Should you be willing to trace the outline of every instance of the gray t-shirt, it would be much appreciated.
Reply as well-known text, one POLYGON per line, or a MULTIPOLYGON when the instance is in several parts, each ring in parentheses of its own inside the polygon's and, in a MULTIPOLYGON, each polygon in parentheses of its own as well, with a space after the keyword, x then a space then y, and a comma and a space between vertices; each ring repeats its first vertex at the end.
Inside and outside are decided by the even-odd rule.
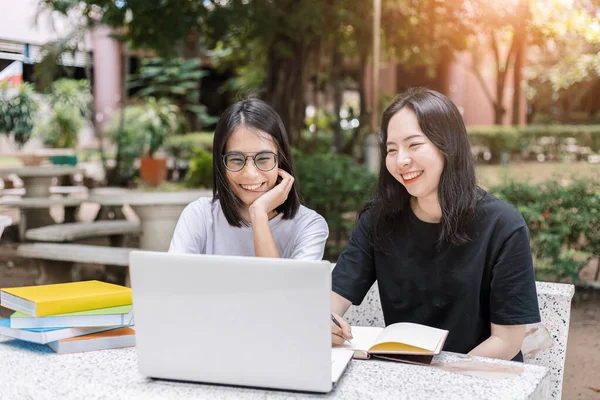
MULTIPOLYGON (((212 198, 203 197, 189 204, 182 213, 177 224, 168 252, 181 253, 208 254, 246 256, 255 256, 252 226, 237 228, 229 225, 221 208, 219 201, 212 202, 212 198)), ((287 258, 313 260, 322 260, 325 244, 329 233, 327 224, 323 217, 314 211, 301 205, 294 219, 284 220, 281 213, 269 221, 270 226, 280 257, 287 258)))

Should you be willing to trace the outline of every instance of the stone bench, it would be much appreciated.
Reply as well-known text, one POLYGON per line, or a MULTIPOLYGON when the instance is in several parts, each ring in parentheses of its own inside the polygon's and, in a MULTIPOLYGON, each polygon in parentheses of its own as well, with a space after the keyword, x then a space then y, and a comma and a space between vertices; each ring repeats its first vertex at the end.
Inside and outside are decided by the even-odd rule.
MULTIPOLYGON (((110 266, 123 267, 127 268, 129 265, 129 254, 134 248, 100 246, 66 243, 26 243, 18 246, 17 251, 17 256, 24 258, 30 258, 38 260, 40 269, 40 275, 36 283, 41 284, 64 283, 73 281, 79 270, 74 263, 95 264, 110 266)), ((130 286, 128 270, 124 271, 125 281, 125 285, 130 286)))
POLYGON ((95 237, 105 237, 129 235, 136 235, 141 233, 140 225, 138 222, 123 220, 112 220, 108 221, 98 221, 90 223, 71 223, 51 225, 25 231, 25 239, 32 241, 47 242, 72 242, 83 239, 95 237))
POLYGON ((55 205, 67 207, 76 207, 86 200, 85 199, 72 197, 62 197, 58 198, 44 197, 26 197, 20 198, 16 197, 14 198, 4 199, 0 200, 0 205, 8 207, 12 207, 22 209, 47 209, 55 205))
POLYGON ((113 265, 127 267, 129 264, 129 252, 136 249, 132 248, 87 245, 66 243, 26 243, 18 246, 17 253, 18 257, 40 259, 58 261, 64 261, 82 263, 113 265))
MULTIPOLYGON (((526 337, 522 348, 525 363, 543 366, 549 369, 551 385, 549 399, 560 399, 562 395, 562 386, 570 320, 571 300, 574 294, 574 286, 570 284, 551 283, 537 281, 536 287, 541 318, 541 324, 535 324, 527 325, 526 337)), ((360 306, 351 306, 343 317, 350 325, 367 326, 386 327, 381 308, 378 286, 376 282, 368 292, 360 306)))
MULTIPOLYGON (((50 189, 50 194, 54 194, 66 196, 70 195, 81 194, 88 194, 88 188, 84 186, 51 186, 50 189)), ((13 188, 9 189, 0 189, 0 196, 23 197, 26 193, 25 188, 13 188)))

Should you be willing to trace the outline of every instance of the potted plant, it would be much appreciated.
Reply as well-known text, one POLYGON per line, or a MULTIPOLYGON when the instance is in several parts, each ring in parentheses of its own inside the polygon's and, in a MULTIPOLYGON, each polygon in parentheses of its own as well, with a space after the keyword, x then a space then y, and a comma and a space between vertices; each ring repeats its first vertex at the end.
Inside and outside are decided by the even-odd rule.
POLYGON ((151 97, 147 101, 145 106, 146 110, 143 117, 144 124, 146 127, 146 141, 143 155, 140 161, 140 176, 145 183, 155 186, 157 186, 164 182, 167 176, 167 159, 164 157, 156 158, 156 153, 163 145, 167 137, 177 131, 180 125, 179 108, 165 99, 157 100, 151 97))
MULTIPOLYGON (((41 136, 45 145, 55 149, 74 149, 77 144, 79 132, 84 125, 84 121, 78 110, 71 107, 63 103, 56 103, 52 109, 47 122, 39 127, 41 136)), ((54 154, 50 156, 51 163, 58 165, 77 165, 77 155, 72 151, 67 151, 63 154, 54 154)))
POLYGON ((135 160, 140 157, 140 176, 145 183, 158 187, 166 178, 167 173, 166 158, 157 158, 157 152, 163 145, 168 135, 176 132, 180 125, 179 120, 179 108, 168 101, 150 98, 144 103, 127 106, 124 111, 123 120, 120 124, 118 117, 114 120, 109 129, 109 134, 117 148, 114 173, 118 175, 118 181, 122 184, 126 184, 131 181, 135 174, 135 160))
POLYGON ((63 151, 52 151, 50 159, 53 164, 62 165, 77 165, 77 157, 75 151, 79 132, 83 127, 90 116, 92 98, 89 84, 86 80, 60 79, 52 83, 50 92, 47 96, 51 111, 47 124, 42 128, 44 145, 50 146, 54 149, 63 149, 63 151))
MULTIPOLYGON (((0 134, 4 134, 10 137, 17 148, 21 148, 29 139, 34 127, 34 123, 38 109, 38 105, 34 93, 33 86, 27 83, 23 83, 16 89, 10 87, 6 82, 0 85, 0 134)), ((39 165, 44 158, 31 154, 21 153, 17 155, 25 165, 39 165)))

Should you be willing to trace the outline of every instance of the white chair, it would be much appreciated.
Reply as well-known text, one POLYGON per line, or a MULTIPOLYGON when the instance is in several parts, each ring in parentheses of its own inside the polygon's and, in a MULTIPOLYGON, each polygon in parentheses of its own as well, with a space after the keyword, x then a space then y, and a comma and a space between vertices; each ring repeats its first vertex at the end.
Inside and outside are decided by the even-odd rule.
MULTIPOLYGON (((571 302, 574 292, 574 286, 569 284, 563 284, 544 282, 536 282, 537 293, 541 317, 541 324, 528 325, 527 334, 523 346, 524 361, 528 363, 543 366, 549 369, 551 385, 549 391, 553 399, 561 399, 563 378, 571 308, 571 302)), ((359 326, 369 326, 384 327, 385 325, 381 308, 378 286, 374 283, 360 306, 351 306, 343 318, 352 325, 359 326)))

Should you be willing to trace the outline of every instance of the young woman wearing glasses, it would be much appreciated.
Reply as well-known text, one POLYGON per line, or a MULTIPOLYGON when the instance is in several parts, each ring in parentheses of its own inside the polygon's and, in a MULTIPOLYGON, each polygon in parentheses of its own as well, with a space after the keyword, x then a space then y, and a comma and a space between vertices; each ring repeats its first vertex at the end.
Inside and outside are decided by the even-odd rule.
POLYGON ((201 198, 188 205, 180 217, 170 245, 169 252, 291 258, 321 260, 323 255, 325 243, 328 236, 328 227, 323 217, 300 204, 297 185, 294 178, 295 170, 285 128, 279 116, 269 105, 259 99, 247 99, 236 103, 229 107, 220 118, 215 131, 213 147, 213 198, 201 198))

